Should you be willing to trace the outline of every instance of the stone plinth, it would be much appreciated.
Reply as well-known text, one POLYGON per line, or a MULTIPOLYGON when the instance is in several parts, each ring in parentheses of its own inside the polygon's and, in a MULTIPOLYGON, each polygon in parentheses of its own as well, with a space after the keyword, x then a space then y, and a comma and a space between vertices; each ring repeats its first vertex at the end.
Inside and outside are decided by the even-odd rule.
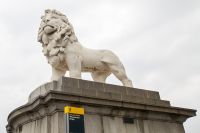
POLYGON ((196 116, 196 110, 180 108, 170 106, 170 101, 161 100, 158 92, 152 91, 113 85, 103 83, 63 77, 58 80, 43 85, 37 88, 30 94, 28 103, 14 110, 9 114, 8 118, 7 133, 65 133, 64 112, 64 106, 70 106, 85 108, 85 129, 86 133, 185 133, 183 125, 187 118, 194 116, 196 116), (123 122, 124 118, 130 118, 134 120, 134 124, 127 123, 123 122))

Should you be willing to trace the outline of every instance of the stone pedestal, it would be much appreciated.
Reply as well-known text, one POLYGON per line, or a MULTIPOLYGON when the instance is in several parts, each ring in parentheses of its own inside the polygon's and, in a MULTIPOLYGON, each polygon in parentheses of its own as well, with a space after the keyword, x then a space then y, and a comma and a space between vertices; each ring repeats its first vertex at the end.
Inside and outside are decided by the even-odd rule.
POLYGON ((194 116, 196 116, 196 110, 174 107, 170 106, 170 102, 168 101, 161 100, 158 92, 127 87, 107 84, 96 82, 63 77, 56 81, 51 82, 37 88, 30 94, 28 103, 14 110, 9 114, 8 118, 7 133, 65 133, 64 112, 64 107, 67 106, 80 107, 85 109, 85 132, 88 133, 185 133, 183 125, 187 118, 194 116), (129 118, 135 123, 128 123, 123 119, 129 118))

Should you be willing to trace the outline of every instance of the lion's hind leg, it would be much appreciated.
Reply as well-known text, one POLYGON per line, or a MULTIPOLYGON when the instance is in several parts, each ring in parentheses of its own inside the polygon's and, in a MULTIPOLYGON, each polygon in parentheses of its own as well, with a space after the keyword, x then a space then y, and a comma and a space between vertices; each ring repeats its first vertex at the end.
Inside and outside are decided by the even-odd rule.
POLYGON ((99 82, 105 83, 106 79, 111 73, 112 72, 94 72, 92 73, 91 74, 91 75, 94 81, 99 82))
POLYGON ((132 82, 127 76, 124 68, 122 64, 118 64, 116 65, 112 64, 108 64, 109 67, 111 71, 115 76, 117 78, 123 83, 123 86, 132 87, 133 87, 132 82))
POLYGON ((108 65, 110 72, 114 74, 116 78, 117 78, 122 82, 124 86, 131 87, 133 87, 132 82, 127 76, 125 70, 124 66, 123 65, 119 59, 113 52, 106 50, 102 50, 103 58, 100 60, 104 63, 108 65))

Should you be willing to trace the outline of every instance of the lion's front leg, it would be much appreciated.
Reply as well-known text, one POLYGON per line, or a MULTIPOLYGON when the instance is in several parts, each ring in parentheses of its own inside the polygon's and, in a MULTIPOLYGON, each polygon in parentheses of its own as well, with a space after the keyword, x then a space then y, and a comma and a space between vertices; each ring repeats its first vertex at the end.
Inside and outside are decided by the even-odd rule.
POLYGON ((81 79, 81 64, 82 60, 81 56, 73 53, 68 53, 66 56, 66 60, 69 70, 69 76, 73 78, 76 78, 81 79))
POLYGON ((58 69, 52 67, 52 74, 51 81, 55 80, 56 81, 61 77, 65 75, 66 71, 65 71, 58 69))

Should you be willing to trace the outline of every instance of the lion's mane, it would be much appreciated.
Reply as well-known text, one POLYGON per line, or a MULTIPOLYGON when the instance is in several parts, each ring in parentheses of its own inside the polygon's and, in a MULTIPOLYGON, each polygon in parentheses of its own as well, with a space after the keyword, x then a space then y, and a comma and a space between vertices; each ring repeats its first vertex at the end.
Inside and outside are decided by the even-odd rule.
POLYGON ((38 42, 42 43, 43 51, 42 51, 44 55, 47 59, 49 64, 50 64, 55 68, 66 70, 68 69, 66 64, 65 61, 65 48, 69 41, 71 42, 69 43, 77 42, 78 40, 74 32, 73 26, 71 24, 68 20, 67 17, 58 11, 54 10, 47 9, 46 11, 45 9, 45 15, 41 16, 42 21, 39 28, 38 35, 38 42), (44 28, 46 25, 45 21, 44 21, 47 14, 56 15, 63 21, 62 25, 60 25, 60 29, 57 29, 56 33, 52 33, 55 35, 50 35, 45 33, 44 30, 44 28), (58 46, 58 42, 62 44, 58 46))

